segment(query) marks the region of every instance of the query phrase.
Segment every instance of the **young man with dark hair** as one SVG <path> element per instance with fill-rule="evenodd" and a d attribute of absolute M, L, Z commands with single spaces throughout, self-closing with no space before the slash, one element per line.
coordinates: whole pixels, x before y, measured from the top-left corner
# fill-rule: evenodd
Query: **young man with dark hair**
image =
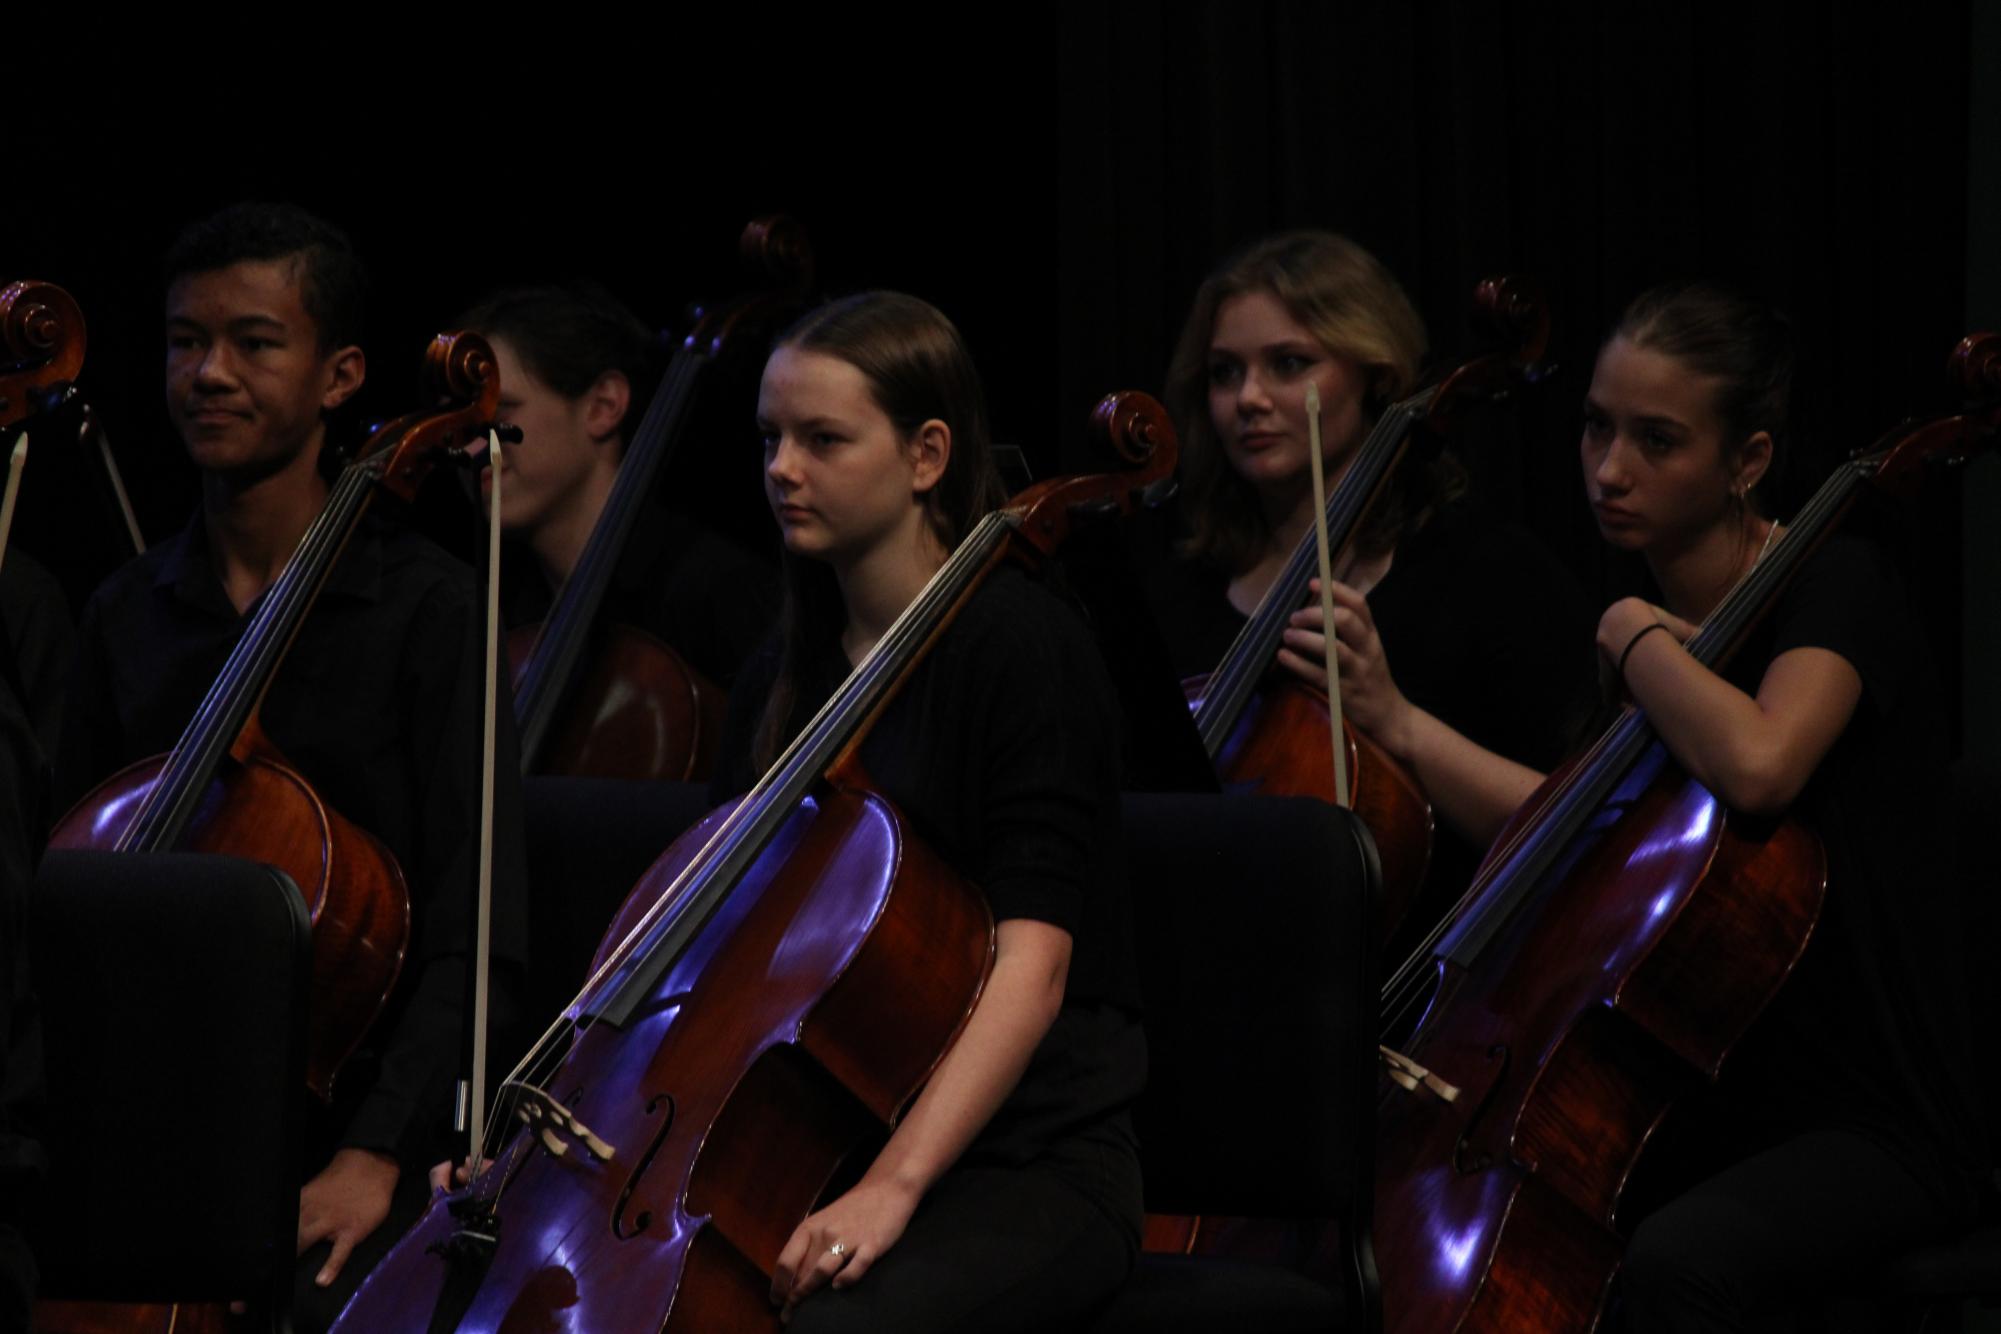
<path fill-rule="evenodd" d="M 383 518 L 381 500 L 342 554 L 261 705 L 264 730 L 330 806 L 380 839 L 402 866 L 412 897 L 412 941 L 401 977 L 372 1033 L 336 1082 L 333 1105 L 315 1114 L 300 1208 L 296 1325 L 324 1329 L 362 1276 L 424 1206 L 426 1166 L 454 1151 L 447 1132 L 461 1049 L 464 963 L 470 944 L 468 889 L 477 867 L 481 663 L 479 607 L 471 571 L 402 525 Z M 202 507 L 184 531 L 118 571 L 85 608 L 58 769 L 58 797 L 66 804 L 129 761 L 170 750 L 326 498 L 326 419 L 362 386 L 362 268 L 342 233 L 291 205 L 248 204 L 231 207 L 186 231 L 167 259 L 167 408 L 202 479 Z M 502 701 L 496 794 L 495 951 L 501 961 L 522 957 L 520 800 L 509 710 Z"/>

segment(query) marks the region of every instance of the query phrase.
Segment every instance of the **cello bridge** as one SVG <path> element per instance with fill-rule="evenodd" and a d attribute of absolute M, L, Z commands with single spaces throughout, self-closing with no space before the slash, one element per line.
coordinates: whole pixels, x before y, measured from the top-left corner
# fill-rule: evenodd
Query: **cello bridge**
<path fill-rule="evenodd" d="M 1455 1101 L 1460 1095 L 1460 1089 L 1410 1058 L 1384 1045 L 1379 1044 L 1378 1051 L 1390 1079 L 1407 1092 L 1415 1093 L 1421 1088 L 1445 1102 Z"/>
<path fill-rule="evenodd" d="M 547 1091 L 530 1084 L 515 1082 L 505 1086 L 504 1091 L 516 1099 L 515 1115 L 537 1134 L 545 1148 L 555 1157 L 564 1157 L 573 1142 L 582 1146 L 587 1155 L 599 1162 L 608 1162 L 616 1156 L 616 1148 L 598 1136 Z"/>

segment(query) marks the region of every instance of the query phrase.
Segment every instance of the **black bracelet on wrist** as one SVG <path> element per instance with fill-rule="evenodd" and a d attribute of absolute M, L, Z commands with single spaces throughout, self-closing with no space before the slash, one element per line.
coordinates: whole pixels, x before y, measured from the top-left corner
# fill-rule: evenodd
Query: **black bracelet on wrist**
<path fill-rule="evenodd" d="M 1632 652 L 1639 641 L 1648 633 L 1655 630 L 1668 630 L 1666 624 L 1657 620 L 1641 629 L 1633 635 L 1618 659 L 1616 674 L 1622 684 L 1625 680 L 1625 668 Z"/>

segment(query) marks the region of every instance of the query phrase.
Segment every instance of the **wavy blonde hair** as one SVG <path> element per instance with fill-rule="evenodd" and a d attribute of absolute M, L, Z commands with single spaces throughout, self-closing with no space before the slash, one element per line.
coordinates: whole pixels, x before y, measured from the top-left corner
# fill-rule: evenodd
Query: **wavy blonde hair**
<path fill-rule="evenodd" d="M 1231 258 L 1202 283 L 1182 330 L 1167 374 L 1166 401 L 1179 433 L 1183 462 L 1183 511 L 1190 526 L 1181 553 L 1239 573 L 1256 562 L 1271 538 L 1271 529 L 1254 489 L 1230 465 L 1215 436 L 1209 409 L 1209 353 L 1215 318 L 1223 301 L 1255 291 L 1274 296 L 1326 351 L 1354 360 L 1365 372 L 1364 429 L 1414 385 L 1427 346 L 1423 323 L 1398 282 L 1373 255 L 1346 237 L 1324 231 L 1295 231 L 1260 240 Z M 1387 550 L 1440 495 L 1438 486 L 1417 506 L 1400 483 L 1374 508 L 1357 541 L 1365 555 Z M 1456 484 L 1442 478 L 1444 491 Z"/>

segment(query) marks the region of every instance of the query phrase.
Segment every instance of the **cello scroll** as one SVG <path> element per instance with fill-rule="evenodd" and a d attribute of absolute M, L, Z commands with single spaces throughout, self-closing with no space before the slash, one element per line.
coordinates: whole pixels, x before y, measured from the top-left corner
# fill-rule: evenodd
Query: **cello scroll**
<path fill-rule="evenodd" d="M 491 346 L 479 334 L 461 332 L 437 334 L 425 351 L 422 377 L 427 391 L 447 400 L 451 407 L 408 413 L 379 428 L 362 447 L 359 458 L 377 469 L 380 485 L 403 500 L 411 500 L 433 464 L 445 454 L 481 440 L 498 415 L 501 383 Z"/>
<path fill-rule="evenodd" d="M 1080 511 L 1093 514 L 1127 513 L 1158 498 L 1160 488 L 1170 480 L 1178 459 L 1178 440 L 1166 411 L 1155 399 L 1137 391 L 1122 391 L 1105 396 L 1094 409 L 1091 420 L 1094 434 L 1131 467 L 1130 471 L 1053 479 L 1031 486 L 1019 494 L 1007 508 L 1017 516 L 1017 533 L 1044 557 L 1053 552 L 1068 535 L 1072 516 Z"/>
<path fill-rule="evenodd" d="M 0 290 L 0 339 L 8 363 L 0 372 L 0 427 L 13 425 L 60 402 L 82 367 L 87 343 L 86 326 L 79 306 L 65 290 L 50 283 L 19 280 Z"/>
<path fill-rule="evenodd" d="M 1898 427 L 1858 456 L 1858 462 L 1874 465 L 1873 484 L 1892 495 L 1906 496 L 1917 488 L 1920 463 L 1955 464 L 1965 462 L 1974 450 L 1989 442 L 2001 429 L 2001 334 L 1981 331 L 1962 338 L 1948 357 L 1948 374 L 1963 397 L 1963 412 Z"/>
<path fill-rule="evenodd" d="M 688 335 L 687 345 L 715 357 L 738 329 L 762 327 L 785 308 L 803 301 L 815 278 L 815 262 L 810 240 L 803 225 L 785 215 L 769 215 L 751 220 L 740 239 L 739 253 L 746 267 L 763 279 L 764 289 L 710 311 L 703 311 L 694 330 Z"/>
<path fill-rule="evenodd" d="M 1434 432 L 1449 432 L 1460 414 L 1474 403 L 1502 399 L 1522 382 L 1533 383 L 1542 378 L 1549 369 L 1544 362 L 1550 335 L 1550 314 L 1547 300 L 1539 285 L 1522 276 L 1506 275 L 1481 280 L 1474 292 L 1472 318 L 1476 329 L 1494 342 L 1494 349 L 1456 367 L 1438 386 L 1423 419 Z"/>

